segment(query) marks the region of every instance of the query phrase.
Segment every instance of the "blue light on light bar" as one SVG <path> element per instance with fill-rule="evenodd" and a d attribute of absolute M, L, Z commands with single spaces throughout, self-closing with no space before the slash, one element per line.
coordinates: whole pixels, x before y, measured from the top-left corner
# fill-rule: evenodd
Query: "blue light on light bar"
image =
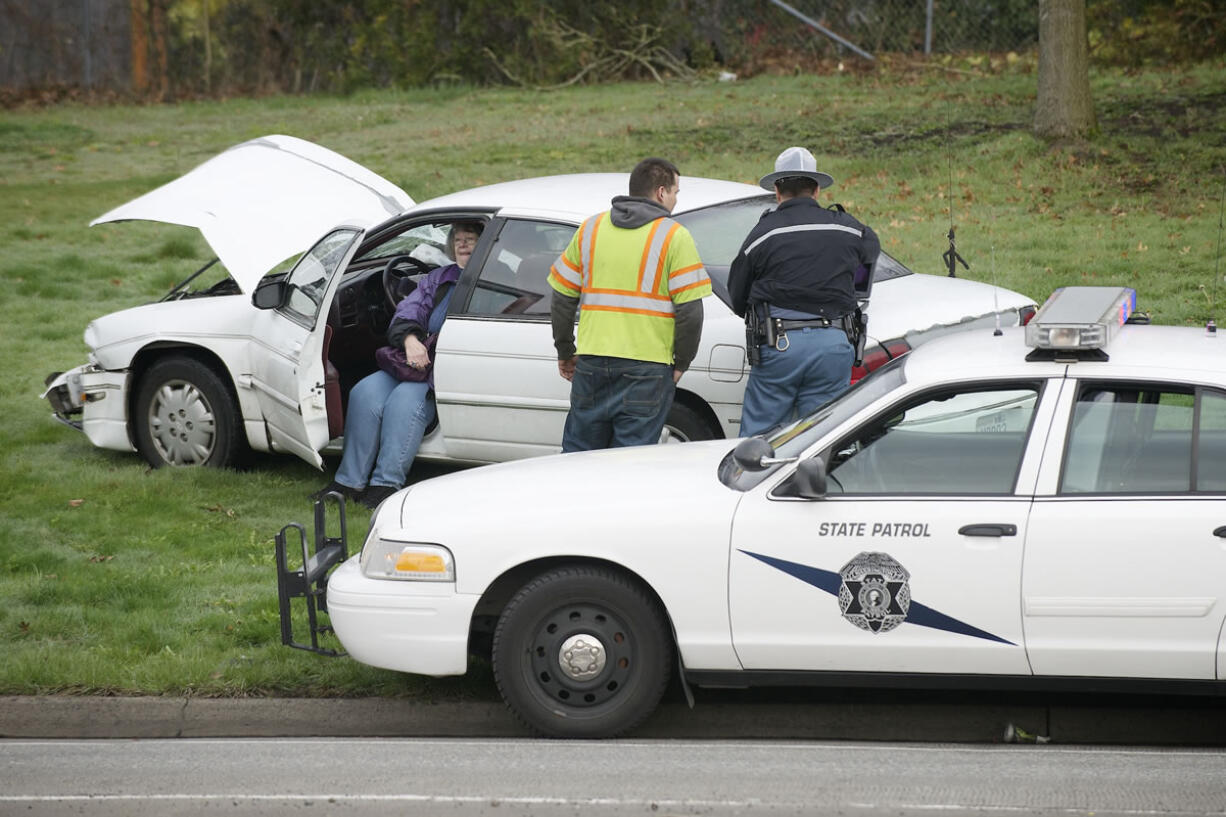
<path fill-rule="evenodd" d="M 1066 287 L 1057 290 L 1051 295 L 1025 329 L 1025 344 L 1036 349 L 1065 350 L 1072 351 L 1102 349 L 1107 345 L 1136 309 L 1136 293 L 1134 289 L 1122 287 Z"/>

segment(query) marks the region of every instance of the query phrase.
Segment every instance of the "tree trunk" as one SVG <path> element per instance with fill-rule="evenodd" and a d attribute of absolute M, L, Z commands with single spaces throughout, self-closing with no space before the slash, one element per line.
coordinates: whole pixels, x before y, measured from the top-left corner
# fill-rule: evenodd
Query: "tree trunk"
<path fill-rule="evenodd" d="M 1086 27 L 1085 0 L 1039 0 L 1039 46 L 1037 102 L 1034 129 L 1037 136 L 1047 140 L 1084 137 L 1097 127 L 1089 83 L 1089 63 Z"/>
<path fill-rule="evenodd" d="M 130 22 L 131 74 L 132 91 L 138 95 L 144 95 L 149 87 L 148 59 L 149 47 L 145 0 L 130 0 Z"/>
<path fill-rule="evenodd" d="M 156 57 L 158 101 L 163 101 L 167 99 L 169 88 L 169 71 L 168 48 L 169 33 L 167 17 L 167 0 L 150 0 L 154 50 Z"/>

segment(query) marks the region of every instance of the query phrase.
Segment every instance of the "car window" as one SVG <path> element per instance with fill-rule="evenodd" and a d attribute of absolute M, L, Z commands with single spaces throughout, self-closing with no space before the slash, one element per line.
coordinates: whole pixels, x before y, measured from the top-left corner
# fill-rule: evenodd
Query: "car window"
<path fill-rule="evenodd" d="M 446 251 L 448 232 L 450 221 L 436 223 L 418 224 L 368 249 L 357 257 L 354 261 L 388 258 L 398 255 L 410 255 L 433 266 L 441 266 L 452 262 Z"/>
<path fill-rule="evenodd" d="M 828 461 L 828 490 L 830 494 L 1012 494 L 1041 388 L 1036 384 L 1010 384 L 985 388 L 978 386 L 929 392 L 881 415 L 830 449 Z"/>
<path fill-rule="evenodd" d="M 549 268 L 569 244 L 576 227 L 558 223 L 523 220 L 509 220 L 503 226 L 491 247 L 476 279 L 466 312 L 477 315 L 529 315 L 548 316 L 550 309 Z"/>
<path fill-rule="evenodd" d="M 286 302 L 281 311 L 297 321 L 309 326 L 313 324 L 323 302 L 324 294 L 330 278 L 345 257 L 349 248 L 359 233 L 352 230 L 338 230 L 328 235 L 308 251 L 297 263 L 287 278 L 288 290 Z"/>
<path fill-rule="evenodd" d="M 1097 384 L 1080 384 L 1072 418 L 1061 475 L 1060 492 L 1064 494 L 1097 493 L 1153 493 L 1226 490 L 1226 396 L 1219 392 L 1175 385 Z"/>

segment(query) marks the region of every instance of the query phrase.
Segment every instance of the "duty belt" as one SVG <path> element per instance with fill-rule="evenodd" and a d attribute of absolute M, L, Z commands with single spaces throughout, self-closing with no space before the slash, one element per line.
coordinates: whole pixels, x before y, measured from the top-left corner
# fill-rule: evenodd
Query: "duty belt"
<path fill-rule="evenodd" d="M 821 328 L 842 327 L 843 318 L 830 319 L 824 318 L 814 318 L 799 320 L 775 319 L 779 329 L 784 331 L 793 329 L 810 328 Z"/>

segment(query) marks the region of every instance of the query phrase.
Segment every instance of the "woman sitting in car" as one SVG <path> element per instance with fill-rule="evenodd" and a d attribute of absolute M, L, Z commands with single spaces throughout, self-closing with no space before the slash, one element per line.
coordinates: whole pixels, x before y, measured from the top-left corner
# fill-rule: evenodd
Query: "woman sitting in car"
<path fill-rule="evenodd" d="M 392 347 L 403 347 L 405 362 L 415 379 L 406 381 L 381 369 L 362 379 L 352 388 L 346 413 L 342 459 L 333 481 L 314 495 L 317 499 L 332 491 L 356 500 L 372 509 L 404 485 L 424 434 L 436 417 L 431 354 L 425 343 L 441 329 L 456 282 L 470 258 L 484 226 L 482 222 L 458 222 L 452 226 L 447 243 L 448 253 L 456 262 L 432 270 L 397 307 L 386 335 Z"/>

